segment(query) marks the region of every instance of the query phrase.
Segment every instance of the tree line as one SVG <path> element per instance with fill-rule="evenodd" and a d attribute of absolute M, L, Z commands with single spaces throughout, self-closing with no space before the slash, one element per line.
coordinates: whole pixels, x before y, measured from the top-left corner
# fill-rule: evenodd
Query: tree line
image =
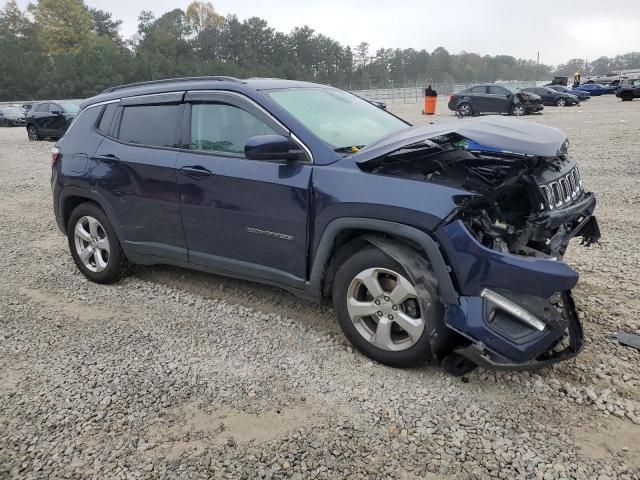
<path fill-rule="evenodd" d="M 10 0 L 0 12 L 0 100 L 59 98 L 84 98 L 95 94 L 110 86 L 132 82 L 181 76 L 222 75 L 241 77 L 276 77 L 312 81 L 352 89 L 415 85 L 423 86 L 428 83 L 509 80 L 529 80 L 550 78 L 556 73 L 572 76 L 576 69 L 584 70 L 584 61 L 575 59 L 558 68 L 506 55 L 484 56 L 466 52 L 451 54 L 442 46 L 432 51 L 409 49 L 382 49 L 372 52 L 367 41 L 351 48 L 306 26 L 297 27 L 288 33 L 276 31 L 262 18 L 252 17 L 241 21 L 234 15 L 220 16 L 209 2 L 193 1 L 186 10 L 174 9 L 157 18 L 147 10 L 139 14 L 137 32 L 131 39 L 124 39 L 120 32 L 121 21 L 113 18 L 110 12 L 88 7 L 82 0 L 38 0 L 23 11 L 14 0 Z M 640 51 L 611 59 L 603 56 L 590 64 L 595 73 L 613 70 L 623 63 L 626 68 L 640 68 Z"/>

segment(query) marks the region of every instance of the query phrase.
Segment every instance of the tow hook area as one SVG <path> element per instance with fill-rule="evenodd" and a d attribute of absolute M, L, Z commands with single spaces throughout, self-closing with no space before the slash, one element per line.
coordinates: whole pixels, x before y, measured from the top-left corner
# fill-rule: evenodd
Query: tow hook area
<path fill-rule="evenodd" d="M 441 368 L 452 376 L 457 377 L 463 376 L 478 367 L 478 365 L 462 355 L 454 352 L 444 358 L 441 363 Z"/>

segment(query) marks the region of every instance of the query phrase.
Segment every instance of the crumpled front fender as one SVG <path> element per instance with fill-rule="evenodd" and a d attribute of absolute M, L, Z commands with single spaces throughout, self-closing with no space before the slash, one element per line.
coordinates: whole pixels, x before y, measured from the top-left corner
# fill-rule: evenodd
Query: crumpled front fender
<path fill-rule="evenodd" d="M 578 281 L 579 276 L 577 272 L 561 261 L 508 254 L 489 249 L 479 243 L 468 230 L 462 221 L 457 220 L 438 230 L 435 235 L 451 268 L 458 287 L 459 294 L 463 296 L 479 296 L 484 288 L 502 289 L 547 298 L 556 293 L 572 289 Z"/>

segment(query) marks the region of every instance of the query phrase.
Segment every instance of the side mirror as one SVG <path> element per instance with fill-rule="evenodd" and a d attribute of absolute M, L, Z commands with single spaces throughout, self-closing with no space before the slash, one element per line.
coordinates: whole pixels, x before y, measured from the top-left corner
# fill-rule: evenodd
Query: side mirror
<path fill-rule="evenodd" d="M 245 158 L 252 160 L 261 160 L 283 162 L 302 159 L 304 154 L 293 141 L 287 137 L 280 135 L 260 135 L 249 138 L 246 143 L 244 149 Z"/>

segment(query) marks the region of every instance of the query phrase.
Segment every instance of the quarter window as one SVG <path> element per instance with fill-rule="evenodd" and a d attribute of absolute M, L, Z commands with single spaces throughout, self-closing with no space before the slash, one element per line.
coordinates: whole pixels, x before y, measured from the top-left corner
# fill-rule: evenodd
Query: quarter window
<path fill-rule="evenodd" d="M 255 136 L 278 134 L 273 129 L 250 113 L 240 108 L 225 103 L 209 103 L 205 104 L 193 104 L 191 111 L 191 149 L 240 156 L 244 156 L 244 148 L 248 139 Z"/>
<path fill-rule="evenodd" d="M 98 131 L 104 134 L 108 134 L 113 119 L 118 106 L 118 103 L 112 103 L 107 105 L 106 105 L 97 126 Z"/>
<path fill-rule="evenodd" d="M 165 147 L 177 147 L 177 134 L 181 109 L 180 105 L 162 104 L 164 105 L 152 105 L 130 106 L 124 107 L 119 129 L 118 138 L 123 141 L 143 145 Z"/>
<path fill-rule="evenodd" d="M 475 86 L 477 87 L 473 87 L 470 91 L 470 93 L 475 94 L 485 94 L 486 92 L 486 87 L 484 86 Z"/>
<path fill-rule="evenodd" d="M 49 104 L 44 103 L 46 104 L 41 104 L 36 107 L 35 111 L 40 112 L 48 112 L 49 110 Z"/>

